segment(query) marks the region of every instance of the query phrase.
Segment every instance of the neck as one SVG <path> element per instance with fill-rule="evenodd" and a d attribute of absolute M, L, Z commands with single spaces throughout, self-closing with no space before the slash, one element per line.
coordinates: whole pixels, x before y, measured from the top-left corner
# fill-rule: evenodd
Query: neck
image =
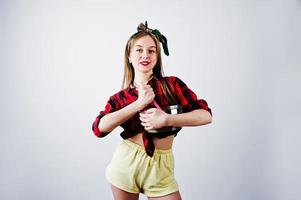
<path fill-rule="evenodd" d="M 137 84 L 139 85 L 146 84 L 147 84 L 150 79 L 151 79 L 153 75 L 151 72 L 150 74 L 146 74 L 140 75 L 136 74 L 135 77 L 134 81 L 136 85 Z"/>

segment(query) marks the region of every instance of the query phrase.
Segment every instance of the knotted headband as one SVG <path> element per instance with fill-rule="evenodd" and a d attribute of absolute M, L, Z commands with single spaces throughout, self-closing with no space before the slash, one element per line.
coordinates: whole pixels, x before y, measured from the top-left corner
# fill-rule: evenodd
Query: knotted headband
<path fill-rule="evenodd" d="M 145 24 L 142 23 L 141 22 L 137 28 L 137 30 L 138 32 L 133 35 L 135 35 L 139 33 L 140 32 L 145 31 L 150 33 L 154 35 L 158 38 L 160 43 L 162 43 L 163 48 L 165 55 L 169 56 L 169 54 L 167 42 L 167 38 L 163 35 L 162 35 L 158 29 L 150 29 L 148 26 L 147 20 L 146 22 L 145 20 Z"/>

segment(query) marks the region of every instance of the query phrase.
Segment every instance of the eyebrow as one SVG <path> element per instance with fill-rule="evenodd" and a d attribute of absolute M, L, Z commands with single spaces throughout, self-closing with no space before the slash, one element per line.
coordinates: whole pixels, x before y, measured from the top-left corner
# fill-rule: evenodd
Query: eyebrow
<path fill-rule="evenodd" d="M 141 45 L 135 45 L 135 47 L 144 47 Z M 149 46 L 151 47 L 147 47 L 150 48 L 156 48 L 156 46 Z"/>

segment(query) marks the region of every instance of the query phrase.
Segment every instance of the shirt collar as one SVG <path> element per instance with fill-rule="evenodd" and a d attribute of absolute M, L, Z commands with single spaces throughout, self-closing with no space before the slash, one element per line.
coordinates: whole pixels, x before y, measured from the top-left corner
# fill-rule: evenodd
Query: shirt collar
<path fill-rule="evenodd" d="M 149 81 L 148 80 L 147 84 L 152 85 L 153 85 L 153 81 L 155 80 L 159 80 L 158 79 L 156 76 L 156 75 L 153 74 Z M 133 82 L 128 86 L 127 91 L 132 91 L 130 90 L 136 89 L 136 87 L 133 83 Z"/>

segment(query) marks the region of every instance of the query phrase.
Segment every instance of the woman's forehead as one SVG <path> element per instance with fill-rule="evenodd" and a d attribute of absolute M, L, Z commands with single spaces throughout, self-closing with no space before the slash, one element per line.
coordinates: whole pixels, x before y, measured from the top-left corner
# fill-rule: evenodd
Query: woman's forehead
<path fill-rule="evenodd" d="M 134 46 L 150 47 L 156 47 L 155 41 L 149 36 L 144 36 L 140 38 L 135 41 L 133 45 Z"/>

